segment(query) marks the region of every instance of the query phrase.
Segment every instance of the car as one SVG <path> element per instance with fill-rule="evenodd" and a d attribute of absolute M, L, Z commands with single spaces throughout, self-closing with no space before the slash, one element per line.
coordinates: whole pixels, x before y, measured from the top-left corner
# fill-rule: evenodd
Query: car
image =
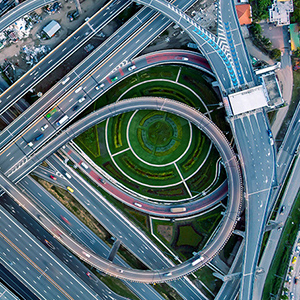
<path fill-rule="evenodd" d="M 72 187 L 67 186 L 67 190 L 72 193 L 75 191 L 71 188 Z"/>
<path fill-rule="evenodd" d="M 106 183 L 103 178 L 100 177 L 99 180 L 102 184 L 105 184 Z"/>
<path fill-rule="evenodd" d="M 80 15 L 78 11 L 76 10 L 77 11 L 72 11 L 68 12 L 67 17 L 68 17 L 70 22 L 71 22 L 79 18 Z"/>
<path fill-rule="evenodd" d="M 85 46 L 84 49 L 84 50 L 88 53 L 94 49 L 95 47 L 91 44 L 89 44 Z"/>
<path fill-rule="evenodd" d="M 119 79 L 118 78 L 116 75 L 115 77 L 111 78 L 111 81 L 114 82 Z"/>
<path fill-rule="evenodd" d="M 53 250 L 55 250 L 55 248 L 51 242 L 50 242 L 46 239 L 45 238 L 44 242 L 47 246 Z"/>
<path fill-rule="evenodd" d="M 33 142 L 29 141 L 31 142 L 29 142 L 26 144 L 30 147 L 33 147 Z"/>
<path fill-rule="evenodd" d="M 73 108 L 73 111 L 79 110 L 77 109 L 81 106 L 78 105 L 75 105 Z"/>
<path fill-rule="evenodd" d="M 99 90 L 103 88 L 104 87 L 104 83 L 98 85 L 94 88 L 97 90 Z"/>
<path fill-rule="evenodd" d="M 280 215 L 283 215 L 286 208 L 286 207 L 287 206 L 283 205 L 280 210 Z"/>
<path fill-rule="evenodd" d="M 298 280 L 298 279 L 295 275 L 294 280 L 294 284 L 297 284 Z"/>
<path fill-rule="evenodd" d="M 90 272 L 86 272 L 86 274 L 89 278 L 91 275 L 91 273 Z"/>
<path fill-rule="evenodd" d="M 141 208 L 142 206 L 143 205 L 137 202 L 134 202 L 134 205 Z"/>
<path fill-rule="evenodd" d="M 299 253 L 300 251 L 300 247 L 298 246 L 296 246 L 295 251 L 297 253 Z"/>
<path fill-rule="evenodd" d="M 294 293 L 292 292 L 290 292 L 290 299 L 293 300 L 294 300 Z"/>
<path fill-rule="evenodd" d="M 119 269 L 119 273 L 123 273 L 123 270 Z"/>
<path fill-rule="evenodd" d="M 90 254 L 89 254 L 84 251 L 81 252 L 87 257 L 90 258 Z"/>
<path fill-rule="evenodd" d="M 60 217 L 63 221 L 69 225 L 71 225 L 71 224 L 67 218 L 61 215 L 60 216 Z"/>
<path fill-rule="evenodd" d="M 273 137 L 272 133 L 270 129 L 268 129 L 267 132 L 269 137 L 272 138 Z"/>
<path fill-rule="evenodd" d="M 72 178 L 70 174 L 66 172 L 65 175 L 68 179 L 71 179 Z"/>
<path fill-rule="evenodd" d="M 184 61 L 188 61 L 188 58 L 186 57 L 182 57 L 183 62 Z"/>
<path fill-rule="evenodd" d="M 41 131 L 45 131 L 48 127 L 50 125 L 46 124 L 41 127 Z"/>
<path fill-rule="evenodd" d="M 287 277 L 286 281 L 289 283 L 291 283 L 291 276 L 289 275 L 287 275 Z"/>
<path fill-rule="evenodd" d="M 293 256 L 292 260 L 292 264 L 295 264 L 297 260 L 297 257 L 295 256 Z"/>
<path fill-rule="evenodd" d="M 136 65 L 131 65 L 133 66 L 128 67 L 128 71 L 131 71 L 137 68 Z"/>
<path fill-rule="evenodd" d="M 57 178 L 52 175 L 50 175 L 50 178 L 54 180 L 57 180 Z"/>
<path fill-rule="evenodd" d="M 277 231 L 281 231 L 282 230 L 282 226 L 281 226 L 277 228 Z"/>
<path fill-rule="evenodd" d="M 77 101 L 80 103 L 82 103 L 85 99 L 86 101 L 86 97 L 84 96 L 82 97 Z"/>
<path fill-rule="evenodd" d="M 78 87 L 75 91 L 75 93 L 79 93 L 82 89 L 82 86 Z"/>

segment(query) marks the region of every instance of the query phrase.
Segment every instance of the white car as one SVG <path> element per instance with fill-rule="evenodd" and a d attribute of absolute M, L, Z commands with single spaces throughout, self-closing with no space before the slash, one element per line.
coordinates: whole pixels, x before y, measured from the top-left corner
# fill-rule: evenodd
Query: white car
<path fill-rule="evenodd" d="M 182 57 L 182 60 L 187 61 L 188 61 L 188 58 L 186 57 Z"/>
<path fill-rule="evenodd" d="M 131 71 L 137 68 L 136 65 L 131 65 L 133 66 L 128 67 L 128 71 Z"/>
<path fill-rule="evenodd" d="M 41 127 L 41 131 L 45 131 L 48 127 L 50 125 L 46 124 Z"/>
<path fill-rule="evenodd" d="M 99 90 L 104 87 L 104 83 L 101 84 L 96 86 L 95 89 L 98 90 Z"/>
<path fill-rule="evenodd" d="M 80 103 L 81 103 L 87 98 L 85 96 L 81 98 L 77 101 Z"/>

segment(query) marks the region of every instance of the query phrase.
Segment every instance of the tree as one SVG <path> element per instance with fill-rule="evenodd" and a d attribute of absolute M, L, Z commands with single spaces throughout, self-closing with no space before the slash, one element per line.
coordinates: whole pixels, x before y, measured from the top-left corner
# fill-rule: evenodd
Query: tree
<path fill-rule="evenodd" d="M 250 26 L 249 28 L 253 35 L 255 35 L 257 37 L 261 35 L 262 31 L 261 25 L 257 23 L 253 22 Z"/>
<path fill-rule="evenodd" d="M 279 49 L 275 48 L 276 49 L 272 49 L 270 52 L 270 58 L 272 59 L 279 60 L 281 56 L 281 51 Z"/>

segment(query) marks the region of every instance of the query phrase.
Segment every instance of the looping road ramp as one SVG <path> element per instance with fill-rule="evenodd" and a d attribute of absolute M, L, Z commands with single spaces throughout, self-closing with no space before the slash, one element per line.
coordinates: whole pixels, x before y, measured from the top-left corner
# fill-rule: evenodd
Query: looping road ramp
<path fill-rule="evenodd" d="M 32 156 L 31 160 L 32 164 L 26 170 L 27 174 L 31 171 L 49 156 L 60 148 L 66 143 L 91 127 L 109 118 L 126 112 L 143 109 L 150 110 L 160 110 L 172 113 L 188 120 L 205 133 L 211 140 L 221 155 L 227 175 L 228 181 L 228 204 L 222 220 L 217 230 L 206 246 L 192 258 L 181 264 L 162 270 L 143 270 L 129 269 L 115 264 L 99 256 L 86 248 L 68 235 L 64 234 L 58 238 L 67 248 L 89 264 L 98 269 L 112 276 L 133 281 L 147 283 L 163 282 L 165 281 L 174 280 L 193 272 L 207 264 L 224 246 L 228 240 L 236 224 L 239 214 L 241 206 L 242 186 L 240 170 L 236 156 L 226 138 L 219 128 L 210 120 L 198 111 L 187 105 L 170 99 L 154 97 L 141 97 L 121 101 L 108 105 L 90 114 L 72 125 L 62 132 Z M 21 198 L 28 203 L 28 199 L 25 198 L 9 180 L 0 174 L 0 184 L 6 192 L 15 198 L 19 203 Z M 41 224 L 51 232 L 56 225 L 53 222 L 49 221 Z"/>

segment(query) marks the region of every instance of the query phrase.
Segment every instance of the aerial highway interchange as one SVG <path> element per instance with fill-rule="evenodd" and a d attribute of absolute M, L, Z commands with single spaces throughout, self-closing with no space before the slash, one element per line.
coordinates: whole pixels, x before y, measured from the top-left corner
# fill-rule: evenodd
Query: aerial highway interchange
<path fill-rule="evenodd" d="M 170 284 L 184 299 L 208 299 L 184 276 L 192 273 L 212 260 L 222 249 L 228 240 L 240 218 L 240 211 L 244 200 L 246 213 L 245 254 L 237 257 L 239 266 L 243 265 L 240 278 L 240 286 L 235 284 L 235 292 L 229 296 L 234 298 L 239 289 L 240 299 L 253 299 L 253 291 L 261 242 L 267 218 L 272 189 L 276 184 L 276 154 L 274 145 L 271 141 L 269 125 L 265 111 L 261 108 L 228 117 L 235 141 L 239 156 L 237 157 L 223 133 L 216 125 L 197 110 L 178 102 L 158 97 L 134 98 L 107 105 L 67 127 L 81 112 L 120 81 L 133 73 L 129 68 L 134 65 L 134 73 L 149 67 L 148 61 L 135 58 L 151 41 L 174 21 L 189 33 L 209 63 L 189 52 L 166 53 L 156 54 L 162 64 L 164 55 L 169 55 L 168 61 L 182 64 L 195 65 L 209 73 L 213 73 L 218 81 L 222 99 L 226 101 L 233 94 L 253 88 L 258 85 L 258 79 L 253 71 L 240 29 L 233 1 L 218 0 L 219 24 L 217 37 L 204 29 L 184 13 L 194 2 L 176 1 L 176 7 L 162 0 L 150 1 L 136 1 L 150 8 L 143 8 L 36 102 L 0 132 L 0 185 L 3 191 L 14 200 L 71 252 L 92 266 L 105 273 L 121 279 L 144 283 L 157 283 L 182 278 Z M 187 261 L 177 265 L 165 258 L 161 259 L 163 255 L 150 240 L 140 233 L 116 212 L 107 216 L 105 222 L 99 213 L 105 206 L 108 214 L 111 207 L 100 194 L 102 208 L 97 207 L 97 198 L 91 193 L 82 204 L 101 223 L 152 270 L 144 271 L 121 266 L 103 258 L 103 254 L 83 241 L 76 239 L 54 221 L 55 213 L 50 207 L 52 199 L 44 195 L 48 202 L 49 213 L 45 214 L 34 201 L 20 191 L 24 188 L 31 197 L 38 199 L 38 188 L 28 174 L 36 169 L 35 173 L 40 174 L 39 165 L 48 158 L 54 167 L 66 173 L 65 166 L 53 154 L 84 131 L 106 119 L 129 111 L 141 109 L 166 111 L 187 119 L 207 135 L 220 153 L 227 174 L 228 200 L 223 220 L 216 233 L 206 246 Z M 106 24 L 115 15 L 128 6 L 129 2 L 123 1 L 110 1 L 96 15 L 89 19 L 65 41 L 54 50 L 1 95 L 0 110 L 2 114 L 51 71 L 47 65 L 54 60 L 53 68 L 61 63 Z M 13 21 L 13 11 L 16 11 L 15 19 L 20 17 L 19 11 L 23 9 L 23 14 L 42 5 L 39 1 L 26 1 L 34 6 L 18 6 L 10 12 L 9 23 Z M 88 195 L 90 189 L 73 176 L 72 186 L 83 186 L 80 195 Z M 55 287 L 68 298 L 77 299 L 79 292 L 72 290 L 73 295 L 65 294 L 68 287 Z M 205 209 L 205 201 L 191 204 L 196 211 Z M 47 124 L 47 129 L 40 139 L 36 139 L 37 131 Z M 46 280 L 48 268 L 40 273 Z M 225 282 L 223 292 L 229 286 L 235 283 Z M 148 207 L 148 212 L 155 215 L 154 207 Z M 299 141 L 295 140 L 292 148 L 298 148 Z M 117 234 L 111 223 L 121 230 Z M 137 294 L 141 296 L 140 287 L 136 287 Z M 76 99 L 84 99 L 83 103 L 78 104 Z M 55 110 L 55 114 L 45 117 L 48 113 Z M 115 198 L 124 198 L 129 197 L 121 194 Z M 10 231 L 11 238 L 18 233 Z M 90 294 L 94 288 L 84 290 Z M 161 214 L 170 217 L 169 211 Z M 189 214 L 189 207 L 182 215 Z M 88 166 L 88 171 L 91 175 L 92 167 Z M 107 292 L 103 292 L 103 299 L 107 297 Z M 153 299 L 161 297 L 153 293 Z M 64 151 L 74 160 L 70 155 L 72 151 Z M 75 192 L 75 196 L 80 202 L 80 197 Z M 95 179 L 100 179 L 100 175 L 96 175 Z M 107 18 L 107 10 L 111 11 Z M 4 22 L 3 27 L 9 24 Z M 136 238 L 140 235 L 140 241 Z"/>

